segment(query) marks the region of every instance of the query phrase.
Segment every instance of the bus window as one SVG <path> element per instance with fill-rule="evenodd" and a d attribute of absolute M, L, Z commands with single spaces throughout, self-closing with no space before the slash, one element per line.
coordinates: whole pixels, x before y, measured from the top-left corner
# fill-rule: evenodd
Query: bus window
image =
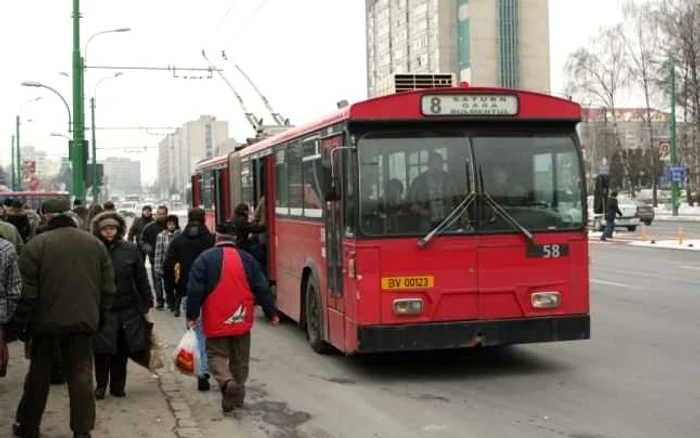
<path fill-rule="evenodd" d="M 295 143 L 287 148 L 287 165 L 289 181 L 289 200 L 290 214 L 292 215 L 301 216 L 303 212 L 303 194 L 302 157 L 301 144 Z"/>
<path fill-rule="evenodd" d="M 286 149 L 281 149 L 276 152 L 275 159 L 275 213 L 279 215 L 289 215 L 289 182 L 286 158 Z"/>
<path fill-rule="evenodd" d="M 468 192 L 467 175 L 471 175 L 471 160 L 467 138 L 462 134 L 440 134 L 419 131 L 411 132 L 399 133 L 380 133 L 363 136 L 359 141 L 360 190 L 360 227 L 366 235 L 424 234 L 445 219 L 450 212 L 464 199 Z M 452 226 L 451 230 L 463 232 L 469 230 L 469 216 L 466 212 Z"/>
<path fill-rule="evenodd" d="M 323 191 L 322 187 L 323 175 L 323 171 L 321 157 L 318 147 L 318 141 L 315 140 L 304 144 L 304 155 L 302 159 L 303 177 L 303 200 L 304 216 L 311 218 L 318 218 L 322 217 L 323 199 Z"/>
<path fill-rule="evenodd" d="M 215 179 L 214 172 L 210 170 L 206 171 L 203 171 L 201 175 L 201 202 L 202 208 L 209 210 L 215 208 Z"/>
<path fill-rule="evenodd" d="M 246 160 L 241 163 L 241 171 L 240 176 L 241 180 L 241 184 L 242 202 L 247 204 L 253 206 L 255 201 L 254 184 L 253 174 L 251 167 L 251 162 L 248 160 Z"/>
<path fill-rule="evenodd" d="M 476 161 L 483 178 L 483 189 L 515 219 L 523 226 L 531 230 L 578 229 L 583 227 L 581 205 L 582 194 L 578 180 L 578 158 L 573 138 L 567 135 L 546 134 L 534 135 L 519 135 L 515 134 L 511 136 L 483 137 L 472 137 Z M 513 227 L 504 220 L 487 210 L 480 226 L 488 231 L 513 231 Z M 575 171 L 566 173 L 566 169 L 572 167 Z"/>

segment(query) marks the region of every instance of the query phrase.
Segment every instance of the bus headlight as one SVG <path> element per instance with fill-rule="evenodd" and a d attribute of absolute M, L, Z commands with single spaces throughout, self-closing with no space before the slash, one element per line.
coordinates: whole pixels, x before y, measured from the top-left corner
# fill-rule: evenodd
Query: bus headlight
<path fill-rule="evenodd" d="M 414 315 L 422 313 L 423 309 L 423 299 L 398 299 L 393 301 L 393 306 L 394 314 L 399 316 L 408 315 Z"/>
<path fill-rule="evenodd" d="M 531 303 L 534 309 L 553 309 L 559 307 L 561 301 L 560 292 L 538 292 L 531 295 Z"/>

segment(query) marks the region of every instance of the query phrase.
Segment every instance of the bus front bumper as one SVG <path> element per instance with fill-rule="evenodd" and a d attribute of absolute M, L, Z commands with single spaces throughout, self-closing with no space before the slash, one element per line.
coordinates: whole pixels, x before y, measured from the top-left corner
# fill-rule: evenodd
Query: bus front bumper
<path fill-rule="evenodd" d="M 358 327 L 358 340 L 357 353 L 393 352 L 467 348 L 479 345 L 490 346 L 577 340 L 590 339 L 590 315 L 585 315 L 495 320 L 483 320 L 430 323 L 402 325 L 382 325 Z"/>

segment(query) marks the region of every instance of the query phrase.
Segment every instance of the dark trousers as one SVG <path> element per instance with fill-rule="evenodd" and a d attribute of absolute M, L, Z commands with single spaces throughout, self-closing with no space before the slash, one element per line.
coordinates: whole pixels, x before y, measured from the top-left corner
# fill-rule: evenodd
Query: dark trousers
<path fill-rule="evenodd" d="M 603 233 L 601 236 L 601 240 L 614 237 L 613 236 L 613 235 L 615 227 L 615 220 L 614 218 L 612 219 L 606 219 L 606 225 L 604 229 Z"/>
<path fill-rule="evenodd" d="M 222 388 L 227 381 L 233 380 L 240 385 L 244 385 L 248 378 L 249 372 L 249 368 L 251 337 L 250 332 L 244 335 L 209 338 L 206 339 L 206 345 L 207 357 L 209 364 L 209 368 L 212 374 Z"/>
<path fill-rule="evenodd" d="M 128 348 L 123 330 L 119 329 L 117 344 L 117 350 L 115 354 L 105 354 L 95 353 L 95 374 L 96 384 L 98 388 L 106 388 L 109 383 L 111 393 L 118 393 L 123 392 L 125 388 L 127 373 L 127 365 L 129 357 Z"/>
<path fill-rule="evenodd" d="M 24 382 L 24 391 L 17 410 L 16 421 L 28 430 L 39 430 L 41 421 L 46 405 L 50 387 L 55 344 L 58 343 L 66 373 L 70 403 L 70 427 L 74 433 L 88 433 L 94 428 L 95 420 L 95 405 L 92 382 L 93 376 L 93 340 L 91 335 L 80 334 L 57 337 L 37 337 L 32 340 L 30 359 L 30 366 Z"/>
<path fill-rule="evenodd" d="M 164 291 L 165 297 L 165 301 L 167 306 L 169 310 L 174 310 L 177 308 L 176 305 L 176 292 L 173 290 L 166 290 Z"/>

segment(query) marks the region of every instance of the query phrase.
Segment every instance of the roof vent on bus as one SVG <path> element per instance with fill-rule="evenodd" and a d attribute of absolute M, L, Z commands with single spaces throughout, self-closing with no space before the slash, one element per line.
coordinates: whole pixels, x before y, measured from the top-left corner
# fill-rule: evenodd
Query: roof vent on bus
<path fill-rule="evenodd" d="M 451 88 L 456 86 L 456 78 L 454 73 L 395 73 L 388 76 L 378 84 L 376 91 L 376 95 L 386 95 L 423 89 L 440 88 Z"/>

